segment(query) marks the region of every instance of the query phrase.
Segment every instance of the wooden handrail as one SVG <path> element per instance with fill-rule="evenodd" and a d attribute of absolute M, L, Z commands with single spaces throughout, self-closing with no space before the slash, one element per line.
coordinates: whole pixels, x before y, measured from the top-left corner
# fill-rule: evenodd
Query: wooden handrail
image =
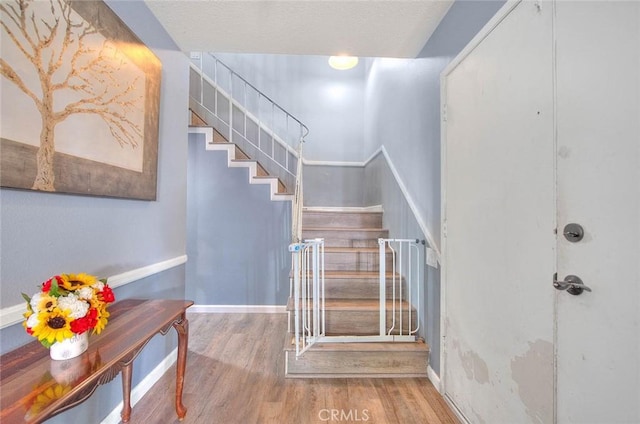
<path fill-rule="evenodd" d="M 158 300 L 128 299 L 117 302 L 110 307 L 111 316 L 108 324 L 101 334 L 90 336 L 88 350 L 79 357 L 63 361 L 50 360 L 48 351 L 37 340 L 0 356 L 0 422 L 15 423 L 40 423 L 88 399 L 98 386 L 113 380 L 121 371 L 123 383 L 123 402 L 122 421 L 128 422 L 131 412 L 130 399 L 132 366 L 135 358 L 152 337 L 158 333 L 165 334 L 173 327 L 178 332 L 178 354 L 175 404 L 178 417 L 182 420 L 186 413 L 182 398 L 188 339 L 188 323 L 185 310 L 194 303 L 187 300 Z"/>

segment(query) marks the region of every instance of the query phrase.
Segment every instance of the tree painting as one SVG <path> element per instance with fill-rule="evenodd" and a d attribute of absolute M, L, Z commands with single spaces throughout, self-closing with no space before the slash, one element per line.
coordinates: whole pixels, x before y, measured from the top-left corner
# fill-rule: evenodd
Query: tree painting
<path fill-rule="evenodd" d="M 15 54 L 11 57 L 0 56 L 0 74 L 33 103 L 39 114 L 39 119 L 33 119 L 33 124 L 40 123 L 36 157 L 36 175 L 31 188 L 35 190 L 56 191 L 56 176 L 54 170 L 54 160 L 56 149 L 56 127 L 73 117 L 81 117 L 85 120 L 96 116 L 103 125 L 101 131 L 122 149 L 136 150 L 144 147 L 145 113 L 145 74 L 133 65 L 121 46 L 102 35 L 99 24 L 89 22 L 73 9 L 71 3 L 65 0 L 12 0 L 0 2 L 1 36 L 8 43 Z M 85 134 L 73 142 L 83 142 L 85 149 L 93 149 L 92 143 L 97 143 L 91 134 Z M 134 67 L 139 73 L 130 72 Z"/>

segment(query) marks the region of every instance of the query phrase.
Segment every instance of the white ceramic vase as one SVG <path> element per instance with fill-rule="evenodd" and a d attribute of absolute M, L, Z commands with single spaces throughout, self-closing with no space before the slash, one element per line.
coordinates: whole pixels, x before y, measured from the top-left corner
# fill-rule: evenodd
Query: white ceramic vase
<path fill-rule="evenodd" d="M 85 352 L 88 348 L 88 338 L 89 332 L 87 331 L 79 335 L 75 334 L 72 338 L 66 339 L 61 342 L 54 343 L 50 348 L 50 357 L 54 360 L 64 360 L 76 357 Z"/>

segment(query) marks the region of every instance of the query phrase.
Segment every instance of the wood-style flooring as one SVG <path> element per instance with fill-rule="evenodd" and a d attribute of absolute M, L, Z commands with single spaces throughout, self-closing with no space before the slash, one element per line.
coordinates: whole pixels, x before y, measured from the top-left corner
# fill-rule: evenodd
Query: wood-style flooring
<path fill-rule="evenodd" d="M 287 314 L 187 314 L 190 324 L 189 347 L 183 399 L 188 411 L 183 424 L 232 424 L 273 423 L 281 424 L 340 423 L 419 424 L 459 423 L 431 383 L 425 378 L 379 379 L 284 379 L 284 348 L 285 343 Z M 134 407 L 130 423 L 178 423 L 174 408 L 175 366 L 170 369 Z"/>

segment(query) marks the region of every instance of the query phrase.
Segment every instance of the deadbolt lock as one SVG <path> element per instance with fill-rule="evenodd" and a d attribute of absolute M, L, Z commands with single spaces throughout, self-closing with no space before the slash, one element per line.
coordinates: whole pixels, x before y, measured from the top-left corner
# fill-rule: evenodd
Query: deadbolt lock
<path fill-rule="evenodd" d="M 578 242 L 582 240 L 584 236 L 584 231 L 583 227 L 579 224 L 575 223 L 569 223 L 564 227 L 563 234 L 566 239 L 570 242 L 574 243 Z"/>

